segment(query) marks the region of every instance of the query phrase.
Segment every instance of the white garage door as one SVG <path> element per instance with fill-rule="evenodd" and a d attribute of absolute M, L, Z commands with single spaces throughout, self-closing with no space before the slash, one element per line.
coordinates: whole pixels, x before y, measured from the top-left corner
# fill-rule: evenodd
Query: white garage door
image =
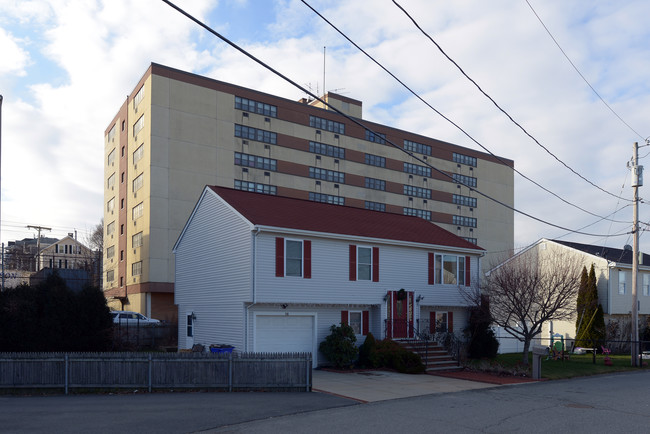
<path fill-rule="evenodd" d="M 256 315 L 255 344 L 255 352 L 314 352 L 314 316 Z M 312 355 L 315 364 L 315 354 Z"/>

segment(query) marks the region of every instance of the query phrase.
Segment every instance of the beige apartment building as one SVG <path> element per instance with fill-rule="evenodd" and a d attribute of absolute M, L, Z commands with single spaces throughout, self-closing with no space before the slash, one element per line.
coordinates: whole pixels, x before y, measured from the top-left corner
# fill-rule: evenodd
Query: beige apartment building
<path fill-rule="evenodd" d="M 104 291 L 112 307 L 140 312 L 160 319 L 175 320 L 174 291 L 174 260 L 171 250 L 205 185 L 214 185 L 374 210 L 422 217 L 486 249 L 488 253 L 512 251 L 514 240 L 514 216 L 512 210 L 477 194 L 476 190 L 512 207 L 514 203 L 513 161 L 501 158 L 362 119 L 362 102 L 329 92 L 324 98 L 328 103 L 362 123 L 367 129 L 316 102 L 290 100 L 152 63 L 105 131 Z"/>

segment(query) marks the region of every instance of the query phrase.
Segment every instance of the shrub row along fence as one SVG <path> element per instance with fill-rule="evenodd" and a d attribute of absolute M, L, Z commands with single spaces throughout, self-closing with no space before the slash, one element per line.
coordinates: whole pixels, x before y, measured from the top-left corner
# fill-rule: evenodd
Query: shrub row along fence
<path fill-rule="evenodd" d="M 207 389 L 229 391 L 250 391 L 257 390 L 280 391 L 310 391 L 312 384 L 312 353 L 237 353 L 233 354 L 193 353 L 0 353 L 0 389 L 63 389 L 67 395 L 70 389 L 145 389 L 150 392 L 155 389 Z"/>

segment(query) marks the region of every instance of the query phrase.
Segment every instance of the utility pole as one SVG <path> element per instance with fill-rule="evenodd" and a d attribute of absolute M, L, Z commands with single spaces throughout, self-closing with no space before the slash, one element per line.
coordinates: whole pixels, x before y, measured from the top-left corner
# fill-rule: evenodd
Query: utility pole
<path fill-rule="evenodd" d="M 27 228 L 30 229 L 36 229 L 38 232 L 37 244 L 36 263 L 36 270 L 33 271 L 38 271 L 39 267 L 38 259 L 40 252 L 41 231 L 42 230 L 46 230 L 51 231 L 51 228 L 43 227 L 42 226 L 28 225 Z"/>
<path fill-rule="evenodd" d="M 632 304 L 631 317 L 632 323 L 631 346 L 631 366 L 639 366 L 639 339 L 638 316 L 638 303 L 637 286 L 639 253 L 639 248 L 638 244 L 639 236 L 638 211 L 638 187 L 643 186 L 643 166 L 638 166 L 638 142 L 634 142 L 633 149 L 632 174 L 633 200 L 633 246 L 632 269 Z"/>

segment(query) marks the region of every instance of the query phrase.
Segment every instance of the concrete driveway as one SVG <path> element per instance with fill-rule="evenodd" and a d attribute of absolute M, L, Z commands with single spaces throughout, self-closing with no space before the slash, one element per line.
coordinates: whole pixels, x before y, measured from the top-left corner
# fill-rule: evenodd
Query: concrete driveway
<path fill-rule="evenodd" d="M 343 373 L 321 370 L 313 370 L 313 391 L 326 393 L 355 400 L 359 402 L 371 402 L 433 394 L 453 392 L 496 387 L 492 384 L 430 375 L 413 375 L 382 371 L 371 371 Z"/>

